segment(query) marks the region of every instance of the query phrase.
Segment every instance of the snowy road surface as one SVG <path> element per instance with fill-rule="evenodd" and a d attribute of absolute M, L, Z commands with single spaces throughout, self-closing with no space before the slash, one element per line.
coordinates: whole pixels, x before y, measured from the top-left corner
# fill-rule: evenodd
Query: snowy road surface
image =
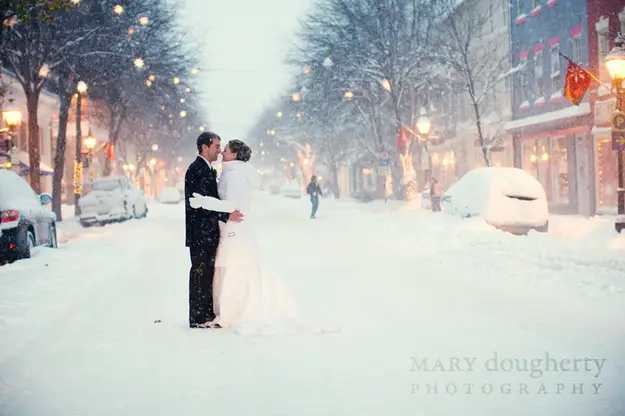
<path fill-rule="evenodd" d="M 188 253 L 184 246 L 183 207 L 152 204 L 148 219 L 84 230 L 68 221 L 63 224 L 59 250 L 40 249 L 32 259 L 0 268 L 0 416 L 216 415 L 251 416 L 366 415 L 534 415 L 625 415 L 625 235 L 615 235 L 608 221 L 554 217 L 551 234 L 516 237 L 493 230 L 480 222 L 413 211 L 411 207 L 392 203 L 367 205 L 322 200 L 318 221 L 308 220 L 308 202 L 261 195 L 258 201 L 260 239 L 270 260 L 276 263 L 310 318 L 342 327 L 338 334 L 267 337 L 241 337 L 222 330 L 192 330 L 187 327 Z"/>

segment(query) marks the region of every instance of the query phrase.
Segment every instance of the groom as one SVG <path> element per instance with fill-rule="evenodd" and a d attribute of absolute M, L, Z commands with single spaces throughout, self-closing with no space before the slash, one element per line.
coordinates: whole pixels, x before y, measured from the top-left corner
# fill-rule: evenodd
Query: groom
<path fill-rule="evenodd" d="M 213 295 L 212 290 L 216 256 L 220 233 L 219 221 L 225 222 L 229 221 L 242 222 L 243 216 L 238 210 L 230 214 L 192 208 L 189 201 L 195 193 L 207 196 L 218 198 L 217 174 L 211 163 L 216 161 L 221 152 L 220 145 L 221 139 L 217 134 L 210 132 L 204 132 L 197 139 L 198 158 L 189 166 L 185 176 L 185 202 L 186 246 L 190 249 L 191 265 L 189 287 L 189 324 L 191 328 L 209 328 L 215 317 L 213 309 Z"/>

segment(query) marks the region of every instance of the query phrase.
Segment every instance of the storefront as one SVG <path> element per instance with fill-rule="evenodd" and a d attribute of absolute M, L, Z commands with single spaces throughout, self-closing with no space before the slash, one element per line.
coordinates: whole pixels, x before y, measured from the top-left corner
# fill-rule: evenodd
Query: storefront
<path fill-rule="evenodd" d="M 572 202 L 570 184 L 571 170 L 574 177 L 574 165 L 572 170 L 571 164 L 575 159 L 570 157 L 574 150 L 573 136 L 555 136 L 536 139 L 527 139 L 521 141 L 522 164 L 521 168 L 539 180 L 545 189 L 550 206 L 565 210 L 571 206 Z"/>
<path fill-rule="evenodd" d="M 592 136 L 595 148 L 595 186 L 596 212 L 602 214 L 613 214 L 617 212 L 617 189 L 618 181 L 617 152 L 612 150 L 611 131 L 609 126 L 611 115 L 615 110 L 615 98 L 609 98 L 595 101 L 595 126 L 592 130 Z"/>
<path fill-rule="evenodd" d="M 613 214 L 617 212 L 617 195 L 618 179 L 617 152 L 612 150 L 611 132 L 610 128 L 593 128 L 593 136 L 595 143 L 595 159 L 596 173 L 595 177 L 596 203 L 596 212 L 600 214 Z"/>
<path fill-rule="evenodd" d="M 452 150 L 447 150 L 445 151 L 435 151 L 431 153 L 432 172 L 432 176 L 438 180 L 443 190 L 448 189 L 459 177 L 456 151 Z"/>
<path fill-rule="evenodd" d="M 490 166 L 495 167 L 513 167 L 513 153 L 512 136 L 507 136 L 489 146 L 490 148 L 487 153 Z M 483 150 L 478 140 L 476 140 L 473 147 L 470 151 L 468 157 L 468 170 L 470 170 L 486 166 L 486 162 L 484 158 Z"/>

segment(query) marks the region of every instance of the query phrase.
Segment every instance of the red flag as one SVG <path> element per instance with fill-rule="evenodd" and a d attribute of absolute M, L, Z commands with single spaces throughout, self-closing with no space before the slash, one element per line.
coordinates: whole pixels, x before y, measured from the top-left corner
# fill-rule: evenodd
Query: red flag
<path fill-rule="evenodd" d="M 565 91 L 565 97 L 572 103 L 578 106 L 582 100 L 587 90 L 589 89 L 591 81 L 591 75 L 583 68 L 569 60 L 564 89 Z"/>
<path fill-rule="evenodd" d="M 404 128 L 400 128 L 398 132 L 397 139 L 397 148 L 400 149 L 408 147 L 409 143 L 409 138 L 407 133 L 405 129 Z"/>
<path fill-rule="evenodd" d="M 113 161 L 114 157 L 114 145 L 113 143 L 109 141 L 105 146 L 104 150 L 106 155 L 107 155 L 109 161 Z"/>

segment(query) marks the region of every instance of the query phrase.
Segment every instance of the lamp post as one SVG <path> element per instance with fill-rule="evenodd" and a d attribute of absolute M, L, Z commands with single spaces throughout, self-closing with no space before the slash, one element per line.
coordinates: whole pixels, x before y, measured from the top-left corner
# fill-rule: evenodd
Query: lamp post
<path fill-rule="evenodd" d="M 21 122 L 21 112 L 15 105 L 12 98 L 8 98 L 8 103 L 2 112 L 2 118 L 8 128 L 7 146 L 6 148 L 8 160 L 7 168 L 13 167 L 14 170 L 19 170 L 19 164 L 17 167 L 14 160 L 15 146 L 14 140 L 16 131 Z"/>
<path fill-rule="evenodd" d="M 420 116 L 416 123 L 417 129 L 422 139 L 427 142 L 429 138 L 429 134 L 431 127 L 431 122 L 424 107 L 421 107 Z M 426 183 L 429 179 L 427 176 L 428 171 L 430 176 L 432 175 L 431 156 L 430 158 L 429 151 L 426 144 L 425 150 L 428 152 L 428 168 L 426 172 Z"/>
<path fill-rule="evenodd" d="M 625 150 L 625 115 L 623 105 L 623 82 L 625 79 L 625 41 L 619 32 L 615 40 L 615 46 L 606 57 L 605 64 L 611 76 L 615 88 L 616 98 L 616 111 L 612 117 L 612 149 L 617 151 L 618 181 L 617 195 L 618 201 L 618 214 L 615 223 L 615 230 L 620 233 L 625 227 L 625 195 L 623 150 Z"/>
<path fill-rule="evenodd" d="M 81 121 L 81 106 L 82 96 L 87 90 L 87 84 L 83 81 L 79 81 L 77 85 L 76 104 L 76 136 L 74 168 L 74 184 L 75 206 L 75 214 L 76 216 L 80 215 L 80 211 L 79 202 L 82 191 L 82 170 L 83 166 L 82 159 L 82 144 Z"/>

